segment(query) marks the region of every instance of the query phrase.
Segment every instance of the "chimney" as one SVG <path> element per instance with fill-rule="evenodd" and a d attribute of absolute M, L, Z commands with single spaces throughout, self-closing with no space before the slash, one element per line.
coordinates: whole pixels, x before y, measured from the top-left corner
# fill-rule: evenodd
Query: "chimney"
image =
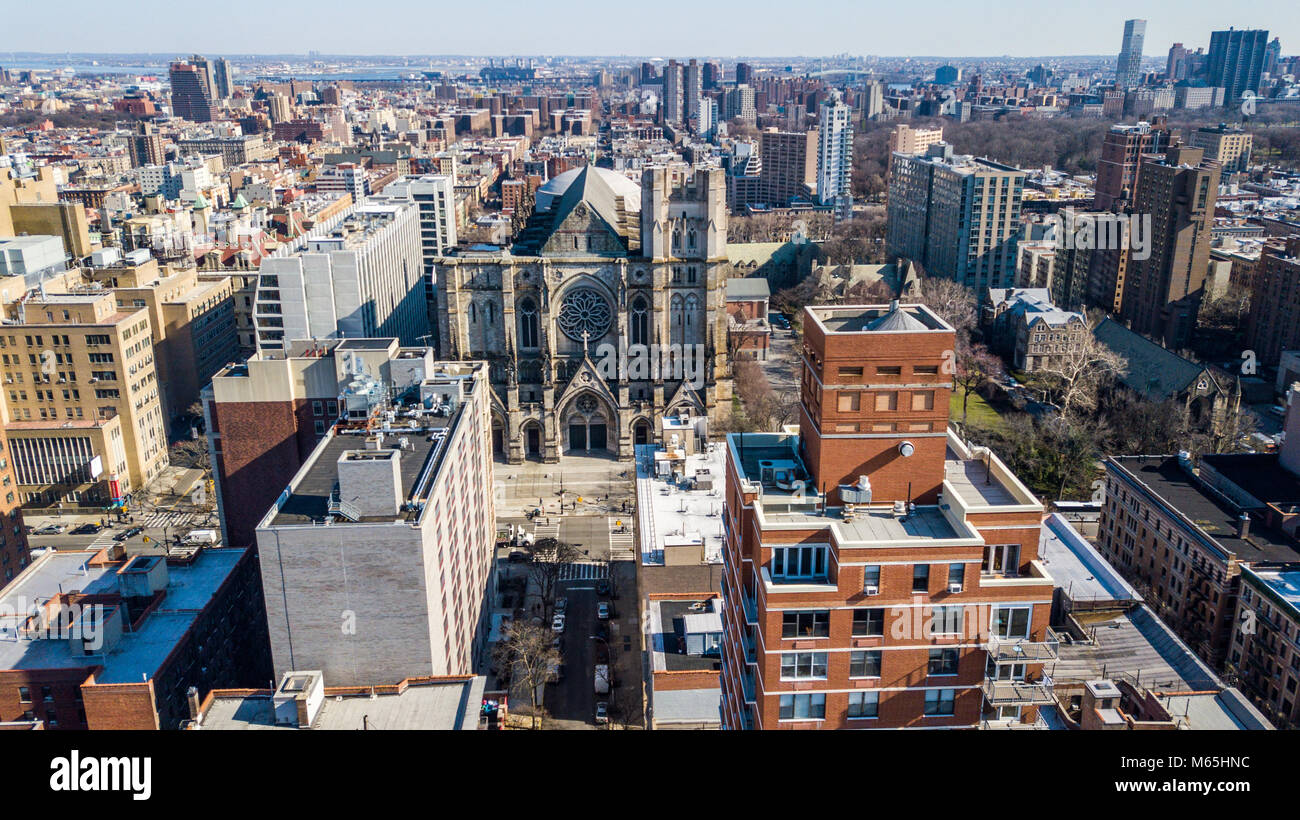
<path fill-rule="evenodd" d="M 1245 538 L 1250 534 L 1251 519 L 1248 512 L 1242 512 L 1237 523 L 1237 536 L 1240 538 Z"/>
<path fill-rule="evenodd" d="M 191 720 L 198 720 L 200 716 L 200 703 L 199 692 L 196 687 L 190 686 L 186 691 L 186 696 Z"/>

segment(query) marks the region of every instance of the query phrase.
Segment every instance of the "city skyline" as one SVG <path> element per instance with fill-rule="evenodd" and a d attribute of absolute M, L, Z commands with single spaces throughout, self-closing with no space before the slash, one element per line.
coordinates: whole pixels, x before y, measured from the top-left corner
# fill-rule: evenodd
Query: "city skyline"
<path fill-rule="evenodd" d="M 747 47 L 725 56 L 769 57 L 898 56 L 967 58 L 1108 55 L 1117 53 L 1124 21 L 1135 17 L 1149 20 L 1144 57 L 1159 57 L 1175 42 L 1208 48 L 1210 32 L 1230 28 L 1266 28 L 1285 43 L 1300 40 L 1300 23 L 1282 0 L 1265 0 L 1242 12 L 1205 1 L 1184 3 L 1175 14 L 1164 13 L 1157 3 L 1102 0 L 1085 19 L 1073 21 L 1067 29 L 1045 29 L 1026 39 L 1004 22 L 1010 17 L 1033 12 L 1030 5 L 1002 0 L 980 8 L 945 0 L 930 6 L 926 19 L 942 23 L 915 27 L 909 10 L 859 8 L 843 0 L 828 0 L 819 14 L 782 20 L 780 28 L 768 25 L 762 15 L 739 15 L 731 3 L 702 8 L 673 0 L 631 29 L 622 28 L 592 0 L 576 0 L 565 7 L 569 14 L 538 18 L 524 30 L 473 25 L 473 9 L 422 9 L 406 0 L 388 4 L 391 14 L 361 17 L 340 28 L 337 14 L 309 15 L 323 6 L 287 3 L 265 6 L 234 0 L 225 18 L 236 23 L 185 33 L 159 0 L 144 0 L 131 18 L 101 20 L 92 33 L 42 31 L 43 11 L 32 5 L 11 10 L 8 17 L 12 32 L 22 32 L 22 44 L 0 41 L 0 59 L 9 54 L 163 54 L 159 47 L 174 43 L 178 49 L 232 55 L 283 55 L 315 53 L 348 56 L 553 54 L 567 56 L 695 56 L 712 53 L 719 43 L 712 32 L 722 25 Z M 502 20 L 529 12 L 531 4 L 509 0 L 499 7 Z M 456 33 L 455 47 L 431 48 L 449 24 Z M 90 2 L 73 0 L 66 10 L 70 15 L 95 13 Z M 693 23 L 689 28 L 678 25 L 688 12 Z M 393 26 L 391 20 L 398 15 L 409 25 Z M 839 19 L 843 24 L 827 29 L 826 20 Z"/>

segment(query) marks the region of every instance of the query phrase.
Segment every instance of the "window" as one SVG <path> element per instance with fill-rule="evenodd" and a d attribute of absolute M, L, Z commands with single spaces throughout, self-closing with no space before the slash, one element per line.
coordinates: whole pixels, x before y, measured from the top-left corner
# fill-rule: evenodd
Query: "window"
<path fill-rule="evenodd" d="M 994 609 L 992 617 L 991 630 L 996 637 L 1007 639 L 1019 639 L 1028 638 L 1032 612 L 1032 608 L 1027 606 L 1019 607 L 1002 606 Z"/>
<path fill-rule="evenodd" d="M 958 673 L 958 667 L 959 651 L 954 648 L 929 649 L 928 674 L 933 675 L 954 675 Z"/>
<path fill-rule="evenodd" d="M 964 564 L 959 563 L 949 564 L 948 577 L 948 582 L 949 587 L 956 585 L 962 585 L 964 581 L 964 573 L 965 569 Z"/>
<path fill-rule="evenodd" d="M 876 368 L 876 373 L 879 375 L 896 376 L 901 375 L 902 366 L 880 366 Z"/>
<path fill-rule="evenodd" d="M 856 392 L 842 392 L 838 394 L 837 406 L 838 412 L 855 412 L 859 410 L 860 406 L 860 394 Z"/>
<path fill-rule="evenodd" d="M 852 628 L 852 635 L 857 637 L 864 636 L 882 636 L 884 632 L 884 620 L 885 612 L 884 608 L 854 609 Z"/>
<path fill-rule="evenodd" d="M 880 586 L 881 570 L 880 565 L 868 565 L 864 567 L 864 590 L 869 587 L 873 587 L 878 591 Z"/>
<path fill-rule="evenodd" d="M 781 656 L 781 679 L 798 679 L 825 678 L 827 671 L 827 653 L 821 652 L 800 652 L 796 653 L 786 653 Z"/>
<path fill-rule="evenodd" d="M 18 688 L 20 702 L 27 703 L 31 701 L 30 691 L 28 687 L 22 686 Z"/>
<path fill-rule="evenodd" d="M 931 628 L 931 634 L 962 634 L 964 624 L 964 607 L 957 605 L 952 606 L 935 606 L 932 611 Z"/>
<path fill-rule="evenodd" d="M 847 717 L 852 718 L 874 718 L 878 716 L 879 692 L 854 692 L 849 694 Z"/>
<path fill-rule="evenodd" d="M 806 693 L 802 694 L 781 695 L 779 702 L 779 719 L 823 719 L 825 715 L 825 694 Z"/>
<path fill-rule="evenodd" d="M 850 677 L 879 677 L 881 674 L 882 650 L 853 650 L 850 655 Z"/>
<path fill-rule="evenodd" d="M 861 379 L 863 375 L 863 367 L 838 367 L 838 374 L 840 379 Z"/>
<path fill-rule="evenodd" d="M 323 413 L 323 403 L 317 399 L 312 402 L 312 409 L 313 415 L 317 416 L 321 416 Z"/>
<path fill-rule="evenodd" d="M 538 328 L 538 315 L 536 303 L 531 297 L 526 297 L 519 302 L 519 343 L 521 348 L 536 348 L 538 344 L 539 333 Z"/>
<path fill-rule="evenodd" d="M 912 592 L 928 592 L 929 588 L 929 572 L 930 568 L 928 564 L 915 564 L 913 570 L 913 575 Z"/>
<path fill-rule="evenodd" d="M 822 637 L 829 637 L 829 611 L 811 611 L 809 612 L 787 612 L 783 614 L 783 638 Z"/>
<path fill-rule="evenodd" d="M 936 690 L 927 690 L 925 697 L 924 714 L 928 716 L 942 716 L 954 714 L 955 689 L 940 689 Z"/>
<path fill-rule="evenodd" d="M 885 392 L 877 393 L 875 397 L 875 407 L 876 411 L 893 411 L 897 409 L 897 392 L 891 391 Z"/>
<path fill-rule="evenodd" d="M 938 365 L 917 365 L 913 367 L 913 373 L 916 375 L 937 375 L 939 371 Z"/>
<path fill-rule="evenodd" d="M 912 411 L 934 410 L 934 391 L 914 391 L 912 394 Z"/>
<path fill-rule="evenodd" d="M 772 566 L 771 573 L 774 579 L 801 579 L 824 578 L 826 573 L 826 554 L 827 548 L 823 546 L 804 546 L 773 549 Z"/>
<path fill-rule="evenodd" d="M 984 559 L 981 571 L 986 574 L 1005 575 L 1016 575 L 1018 570 L 1019 545 L 1015 544 L 986 546 Z"/>

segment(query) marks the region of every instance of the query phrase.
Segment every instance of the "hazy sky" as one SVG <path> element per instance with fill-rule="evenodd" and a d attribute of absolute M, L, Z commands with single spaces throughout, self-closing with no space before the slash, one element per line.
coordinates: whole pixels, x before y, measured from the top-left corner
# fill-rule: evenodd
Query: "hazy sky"
<path fill-rule="evenodd" d="M 1148 19 L 1144 53 L 1163 56 L 1172 42 L 1207 47 L 1212 29 L 1265 28 L 1281 39 L 1284 55 L 1300 51 L 1300 19 L 1294 0 L 1162 0 L 1091 0 L 1081 3 L 1010 0 L 923 0 L 919 2 L 844 0 L 653 0 L 641 3 L 600 0 L 490 0 L 486 2 L 399 0 L 230 0 L 194 5 L 165 0 L 131 0 L 124 5 L 107 6 L 100 0 L 64 0 L 54 5 L 23 0 L 7 5 L 0 40 L 0 57 L 11 51 L 128 52 L 234 54 L 271 53 L 422 54 L 536 55 L 541 54 L 692 56 L 884 55 L 1011 56 L 1114 54 L 1119 50 L 1124 20 L 1133 16 Z"/>

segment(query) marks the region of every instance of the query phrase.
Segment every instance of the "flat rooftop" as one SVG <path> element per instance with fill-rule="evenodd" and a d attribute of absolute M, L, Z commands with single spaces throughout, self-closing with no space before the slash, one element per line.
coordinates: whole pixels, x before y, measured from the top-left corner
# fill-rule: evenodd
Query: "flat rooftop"
<path fill-rule="evenodd" d="M 637 489 L 638 533 L 642 563 L 646 565 L 663 565 L 666 541 L 698 538 L 703 548 L 706 563 L 720 563 L 723 537 L 721 512 L 724 502 L 725 480 L 725 447 L 711 443 L 705 452 L 686 456 L 682 463 L 685 482 L 671 481 L 655 474 L 655 453 L 664 451 L 656 445 L 642 445 L 637 448 Z"/>
<path fill-rule="evenodd" d="M 204 549 L 190 565 L 168 565 L 168 584 L 163 598 L 136 631 L 124 631 L 117 645 L 105 655 L 73 656 L 67 640 L 18 638 L 20 624 L 35 607 L 60 594 L 76 590 L 88 595 L 119 594 L 117 574 L 122 562 L 93 566 L 88 563 L 99 553 L 93 551 L 49 552 L 37 559 L 0 593 L 0 669 L 60 669 L 104 666 L 97 683 L 137 683 L 152 678 L 209 603 L 245 552 L 242 548 Z"/>
<path fill-rule="evenodd" d="M 721 662 L 720 655 L 688 655 L 685 651 L 685 619 L 697 611 L 690 609 L 697 601 L 659 600 L 650 602 L 653 670 L 659 671 L 719 671 Z M 713 605 L 720 607 L 721 599 L 715 599 Z"/>
<path fill-rule="evenodd" d="M 1017 505 L 1022 503 L 993 473 L 985 463 L 974 459 L 963 460 L 949 447 L 945 465 L 945 478 L 963 498 L 978 499 L 984 504 L 992 506 L 1005 505 Z"/>
<path fill-rule="evenodd" d="M 346 695 L 326 687 L 324 700 L 310 728 L 321 730 L 477 730 L 486 679 L 479 677 L 412 683 L 399 693 L 378 693 L 372 698 L 367 690 L 348 689 Z M 268 693 L 224 695 L 217 691 L 199 727 L 204 730 L 266 730 L 299 728 L 275 724 L 272 695 Z"/>
<path fill-rule="evenodd" d="M 1053 513 L 1044 522 L 1040 532 L 1039 556 L 1056 585 L 1071 602 L 1128 604 L 1141 602 L 1141 596 L 1060 513 Z"/>
<path fill-rule="evenodd" d="M 1141 605 L 1126 612 L 1092 616 L 1081 614 L 1079 619 L 1092 638 L 1092 643 L 1063 640 L 1059 647 L 1059 657 L 1050 674 L 1059 682 L 1076 682 L 1117 677 L 1158 692 L 1220 691 L 1224 686 L 1211 669 L 1146 606 Z"/>
<path fill-rule="evenodd" d="M 366 449 L 366 435 L 341 432 L 335 427 L 317 447 L 309 463 L 299 474 L 289 489 L 289 496 L 271 518 L 270 526 L 294 526 L 320 522 L 330 516 L 329 502 L 338 484 L 338 460 L 345 451 Z M 449 429 L 463 410 L 463 405 L 457 407 L 450 418 L 427 415 L 422 419 L 431 429 L 396 432 L 385 436 L 382 451 L 399 453 L 399 472 L 403 502 L 411 500 L 418 480 L 431 460 L 436 462 L 441 459 Z M 396 516 L 364 516 L 359 523 L 371 523 L 403 520 L 412 523 L 418 516 L 418 511 L 399 510 Z M 397 450 L 401 438 L 409 442 L 411 450 Z M 353 522 L 339 516 L 334 523 L 345 525 Z"/>
<path fill-rule="evenodd" d="M 1181 467 L 1175 456 L 1137 456 L 1133 457 L 1115 457 L 1110 460 L 1193 523 L 1209 537 L 1243 561 L 1278 563 L 1300 561 L 1300 550 L 1283 536 L 1269 531 L 1257 521 L 1245 538 L 1237 536 L 1239 513 L 1228 501 L 1203 485 Z"/>
<path fill-rule="evenodd" d="M 1300 503 L 1300 477 L 1283 468 L 1277 453 L 1244 453 L 1233 454 L 1204 455 L 1199 459 L 1202 467 L 1207 466 L 1264 504 L 1271 503 Z"/>

